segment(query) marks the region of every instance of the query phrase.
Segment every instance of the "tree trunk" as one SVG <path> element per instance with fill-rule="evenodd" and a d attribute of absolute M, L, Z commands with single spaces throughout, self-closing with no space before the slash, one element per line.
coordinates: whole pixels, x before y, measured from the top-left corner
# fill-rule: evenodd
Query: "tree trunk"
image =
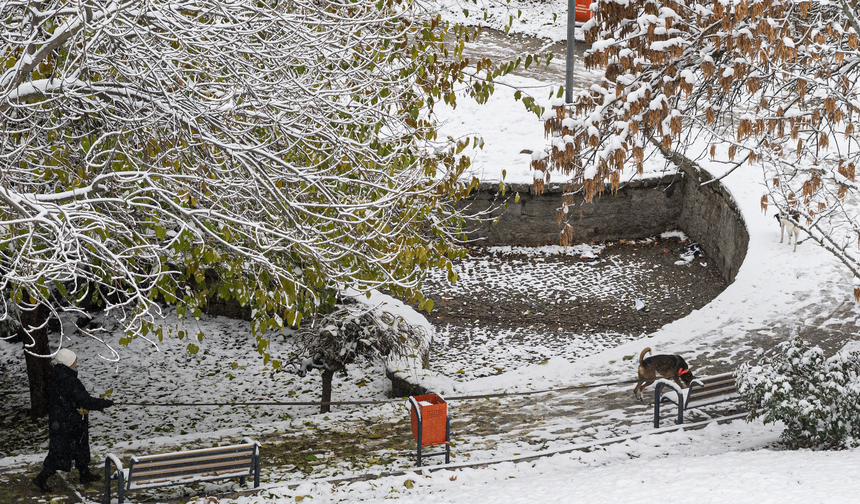
<path fill-rule="evenodd" d="M 48 316 L 48 310 L 46 306 L 41 305 L 30 311 L 21 310 L 20 316 L 21 326 L 18 334 L 25 345 L 35 343 L 30 347 L 25 347 L 25 358 L 29 383 L 31 406 L 30 413 L 32 417 L 37 418 L 46 415 L 48 411 L 48 384 L 50 372 L 50 357 L 46 357 L 51 353 L 48 341 L 48 334 L 46 321 Z M 42 326 L 38 329 L 31 330 L 29 334 L 24 329 L 28 327 Z"/>
<path fill-rule="evenodd" d="M 331 402 L 333 377 L 334 375 L 334 370 L 324 368 L 322 372 L 322 403 Z M 322 404 L 320 408 L 320 413 L 326 413 L 330 412 L 330 404 Z"/>

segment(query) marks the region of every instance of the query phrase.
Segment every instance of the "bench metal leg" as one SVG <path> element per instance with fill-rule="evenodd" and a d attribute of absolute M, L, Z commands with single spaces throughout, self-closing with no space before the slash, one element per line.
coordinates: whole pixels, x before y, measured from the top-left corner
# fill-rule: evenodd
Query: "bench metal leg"
<path fill-rule="evenodd" d="M 450 463 L 450 418 L 446 415 L 446 437 L 445 450 L 446 448 L 445 457 L 445 462 L 446 464 Z"/>
<path fill-rule="evenodd" d="M 118 479 L 117 491 L 118 499 L 118 503 L 122 504 L 124 500 L 125 484 L 125 474 L 122 463 L 118 457 L 111 453 L 108 453 L 105 458 L 105 469 L 104 473 L 105 479 L 105 489 L 103 497 L 103 504 L 111 504 L 111 483 L 114 479 Z M 134 459 L 132 459 L 132 466 L 134 463 Z"/>
<path fill-rule="evenodd" d="M 259 447 L 255 450 L 254 459 L 254 488 L 258 488 L 260 485 L 260 458 Z"/>
<path fill-rule="evenodd" d="M 661 391 L 663 387 L 663 383 L 658 383 L 655 385 L 654 402 L 654 420 L 653 424 L 655 429 L 659 428 L 659 422 L 660 406 L 662 398 L 661 397 Z M 685 403 L 681 390 L 675 390 L 678 397 L 677 403 L 678 407 L 678 412 L 676 424 L 683 424 L 684 403 Z M 675 402 L 669 399 L 666 401 Z"/>
<path fill-rule="evenodd" d="M 421 468 L 422 462 L 422 448 L 423 420 L 421 416 L 418 416 L 417 422 L 418 426 L 417 431 L 417 466 Z"/>
<path fill-rule="evenodd" d="M 103 500 L 103 504 L 111 504 L 111 489 L 112 473 L 111 469 L 112 461 L 109 456 L 105 461 L 105 490 Z M 118 504 L 123 504 L 124 500 L 124 492 L 125 488 L 124 473 L 121 468 L 117 467 L 117 475 L 118 483 L 117 488 Z"/>
<path fill-rule="evenodd" d="M 110 458 L 105 459 L 105 488 L 103 500 L 103 504 L 110 504 L 111 500 L 111 487 L 110 489 L 111 481 L 111 474 L 110 470 L 111 462 Z"/>

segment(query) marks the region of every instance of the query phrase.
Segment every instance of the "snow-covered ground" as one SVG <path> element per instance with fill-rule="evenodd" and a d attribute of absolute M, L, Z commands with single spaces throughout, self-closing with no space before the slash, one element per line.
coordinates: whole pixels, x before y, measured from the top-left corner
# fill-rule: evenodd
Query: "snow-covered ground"
<path fill-rule="evenodd" d="M 554 42 L 565 41 L 567 34 L 567 12 L 568 0 L 439 0 L 438 2 L 445 18 L 455 22 L 501 30 L 509 25 L 509 33 L 528 35 Z M 581 31 L 577 30 L 577 38 L 581 38 Z"/>
<path fill-rule="evenodd" d="M 405 502 L 536 503 L 561 502 L 655 502 L 668 500 L 745 503 L 788 502 L 855 502 L 860 483 L 854 476 L 860 465 L 854 450 L 841 452 L 781 451 L 775 446 L 781 427 L 736 421 L 695 431 L 663 433 L 527 462 L 507 462 L 479 468 L 451 468 L 338 485 L 302 481 L 291 474 L 265 482 L 266 489 L 256 496 L 236 498 L 236 503 L 339 502 L 380 502 L 395 499 Z M 731 362 L 735 353 L 754 345 L 751 335 L 776 339 L 812 328 L 836 334 L 860 320 L 860 312 L 852 297 L 852 280 L 835 259 L 806 242 L 796 249 L 779 242 L 779 229 L 771 214 L 763 215 L 758 204 L 764 189 L 761 172 L 754 166 L 736 171 L 722 181 L 739 205 L 750 234 L 749 251 L 734 283 L 705 307 L 638 340 L 576 360 L 554 359 L 543 365 L 525 366 L 497 376 L 462 382 L 440 375 L 422 377 L 447 394 L 537 389 L 632 377 L 636 367 L 622 358 L 649 346 L 661 353 L 679 352 L 706 361 L 718 347 L 725 351 L 716 358 Z M 110 390 L 118 402 L 223 402 L 266 400 L 316 400 L 319 388 L 318 374 L 302 378 L 263 367 L 245 322 L 206 317 L 193 325 L 206 335 L 194 357 L 183 352 L 187 342 L 167 339 L 157 348 L 139 339 L 121 352 L 124 359 L 115 365 L 97 358 L 103 351 L 96 342 L 73 339 L 66 344 L 80 355 L 81 378 L 91 392 Z M 93 452 L 100 455 L 112 449 L 185 445 L 211 437 L 282 431 L 308 424 L 318 429 L 336 422 L 393 420 L 407 414 L 404 404 L 396 403 L 367 408 L 343 409 L 321 419 L 309 405 L 286 408 L 171 408 L 168 415 L 155 408 L 117 407 L 91 418 Z M 446 135 L 481 133 L 486 141 L 483 150 L 474 154 L 473 169 L 484 180 L 499 180 L 504 169 L 507 182 L 530 182 L 529 156 L 520 152 L 545 147 L 542 123 L 513 99 L 513 89 L 497 84 L 495 95 L 482 107 L 464 100 L 447 117 Z M 335 400 L 365 399 L 384 400 L 387 385 L 381 369 L 353 369 L 348 377 L 336 377 Z M 564 29 L 547 14 L 527 9 L 531 4 L 542 9 L 553 3 L 510 2 L 524 13 L 514 27 L 518 32 L 557 38 Z M 0 447 L 0 469 L 40 463 L 47 447 L 44 436 L 27 451 Z M 20 373 L 20 346 L 0 343 L 4 373 Z M 545 101 L 551 84 L 512 76 L 504 82 L 531 89 L 534 97 Z M 25 402 L 25 391 L 18 389 L 0 397 L 5 406 Z M 651 174 L 668 169 L 662 161 L 654 159 L 648 169 Z M 275 336 L 272 353 L 289 350 Z M 703 166 L 718 175 L 721 168 L 702 160 Z M 413 365 L 407 371 L 417 376 L 424 372 Z M 497 457 L 513 457 L 513 453 L 496 452 Z M 170 314 L 166 323 L 178 324 Z M 618 412 L 606 412 L 608 421 Z"/>
<path fill-rule="evenodd" d="M 521 463 L 508 462 L 477 469 L 470 468 L 430 472 L 416 472 L 346 485 L 303 484 L 294 488 L 282 487 L 264 491 L 260 496 L 235 499 L 236 503 L 286 502 L 301 497 L 315 503 L 358 502 L 386 502 L 394 499 L 404 503 L 502 503 L 525 504 L 572 503 L 654 503 L 672 501 L 700 503 L 801 503 L 820 502 L 845 503 L 856 502 L 860 481 L 851 477 L 860 467 L 855 452 L 778 451 L 762 446 L 776 438 L 774 431 L 759 425 L 736 422 L 728 425 L 712 424 L 701 430 L 649 436 L 608 446 L 588 452 L 574 452 Z"/>
<path fill-rule="evenodd" d="M 680 248 L 691 243 L 683 232 L 673 231 L 653 238 L 597 245 L 583 244 L 565 249 L 559 246 L 523 247 L 488 247 L 476 250 L 453 266 L 458 281 L 450 283 L 444 271 L 431 272 L 425 284 L 426 293 L 434 299 L 434 311 L 429 316 L 436 328 L 431 356 L 433 370 L 463 382 L 555 358 L 573 361 L 616 346 L 622 341 L 638 340 L 655 329 L 700 307 L 725 288 L 717 268 L 706 258 L 694 261 L 692 255 L 684 256 Z"/>

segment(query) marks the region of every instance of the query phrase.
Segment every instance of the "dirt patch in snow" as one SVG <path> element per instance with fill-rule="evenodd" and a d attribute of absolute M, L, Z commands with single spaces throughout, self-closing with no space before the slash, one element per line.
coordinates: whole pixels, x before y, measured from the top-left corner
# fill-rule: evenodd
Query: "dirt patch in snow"
<path fill-rule="evenodd" d="M 599 253 L 560 253 L 546 254 L 512 251 L 506 254 L 500 249 L 475 249 L 454 267 L 459 279 L 452 284 L 440 275 L 428 279 L 427 289 L 436 306 L 429 317 L 437 332 L 431 354 L 432 366 L 442 373 L 467 379 L 492 375 L 512 368 L 558 356 L 574 360 L 643 336 L 704 306 L 726 288 L 719 271 L 706 254 L 683 260 L 682 251 L 691 243 L 675 238 L 609 244 Z"/>

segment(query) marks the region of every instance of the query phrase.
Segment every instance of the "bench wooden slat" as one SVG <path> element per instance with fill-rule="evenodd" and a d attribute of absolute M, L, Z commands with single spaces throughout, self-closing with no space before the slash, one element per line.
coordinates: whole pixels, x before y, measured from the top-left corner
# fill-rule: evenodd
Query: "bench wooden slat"
<path fill-rule="evenodd" d="M 239 478 L 243 476 L 238 474 L 222 474 L 209 476 L 198 476 L 181 479 L 148 480 L 144 482 L 133 482 L 127 485 L 124 491 L 130 491 L 141 490 L 194 483 L 199 483 L 215 481 L 234 478 Z"/>
<path fill-rule="evenodd" d="M 250 474 L 252 459 L 236 462 L 233 461 L 215 462 L 209 464 L 190 467 L 186 466 L 171 466 L 165 467 L 161 466 L 151 467 L 146 470 L 140 471 L 135 467 L 131 475 L 130 480 L 136 481 L 169 478 L 176 476 L 180 476 L 198 474 L 208 474 L 218 471 L 234 473 L 242 469 L 245 474 Z"/>
<path fill-rule="evenodd" d="M 721 380 L 730 379 L 734 380 L 734 373 L 730 372 L 731 373 L 725 373 L 717 375 L 713 375 L 708 377 L 702 378 L 697 378 L 701 381 L 706 384 L 710 382 Z"/>
<path fill-rule="evenodd" d="M 254 473 L 249 473 L 248 468 L 244 467 L 237 471 L 214 471 L 207 473 L 192 472 L 187 474 L 178 473 L 157 477 L 147 478 L 141 479 L 135 478 L 128 483 L 128 490 L 148 488 L 155 488 L 164 486 L 177 485 L 194 482 L 246 477 Z"/>
<path fill-rule="evenodd" d="M 243 460 L 249 461 L 253 459 L 253 452 L 246 452 L 242 453 L 227 453 L 219 455 L 208 455 L 204 457 L 199 457 L 178 459 L 173 457 L 162 459 L 149 459 L 143 462 L 134 461 L 134 466 L 135 470 L 145 470 L 151 467 L 188 466 L 205 465 L 214 461 L 220 461 Z"/>
<path fill-rule="evenodd" d="M 708 384 L 703 387 L 696 387 L 691 389 L 690 394 L 694 395 L 702 391 L 707 391 L 728 388 L 736 388 L 736 384 L 732 381 L 722 381 L 717 383 Z"/>
<path fill-rule="evenodd" d="M 723 384 L 727 384 L 729 383 L 734 384 L 736 379 L 732 376 L 727 376 L 729 377 L 722 378 L 718 380 L 707 380 L 709 381 L 702 380 L 705 388 L 716 386 Z"/>
<path fill-rule="evenodd" d="M 736 381 L 733 373 L 726 373 L 719 375 L 696 379 L 703 386 L 693 384 L 687 393 L 686 398 L 679 407 L 677 424 L 683 423 L 683 413 L 685 409 L 708 405 L 730 400 L 738 396 Z M 667 402 L 678 403 L 667 396 L 659 396 L 659 390 L 664 386 L 658 383 L 658 387 L 655 391 L 654 416 L 654 427 L 659 428 L 659 411 L 661 402 Z M 700 404 L 705 401 L 716 398 L 721 399 Z"/>
<path fill-rule="evenodd" d="M 125 491 L 176 485 L 200 481 L 209 481 L 238 478 L 243 485 L 246 477 L 254 477 L 254 488 L 259 487 L 260 469 L 258 443 L 248 438 L 243 438 L 244 444 L 162 454 L 133 457 L 128 469 L 123 469 L 121 462 L 115 455 L 108 454 L 105 470 L 106 477 L 105 494 L 105 501 L 110 501 L 110 479 L 119 479 L 118 502 L 122 504 Z M 117 471 L 111 477 L 110 468 L 111 463 L 117 466 Z"/>
<path fill-rule="evenodd" d="M 229 446 L 185 451 L 135 457 L 135 464 L 143 463 L 152 460 L 180 460 L 189 458 L 193 458 L 210 454 L 221 454 L 243 452 L 248 452 L 253 453 L 255 448 L 254 444 L 245 444 L 241 445 L 233 445 Z"/>
<path fill-rule="evenodd" d="M 725 396 L 730 396 L 737 394 L 737 391 L 735 387 L 725 387 L 725 388 L 714 390 L 705 390 L 704 393 L 698 394 L 693 397 L 691 397 L 687 404 L 687 408 L 696 407 L 689 404 L 694 401 L 697 403 L 707 399 L 711 399 L 717 397 Z M 727 397 L 726 401 L 730 398 Z"/>
<path fill-rule="evenodd" d="M 716 392 L 723 393 L 731 392 L 737 390 L 736 383 L 721 383 L 716 385 L 700 388 L 696 388 L 691 390 L 688 395 L 692 398 L 697 398 L 704 395 L 711 394 Z"/>

